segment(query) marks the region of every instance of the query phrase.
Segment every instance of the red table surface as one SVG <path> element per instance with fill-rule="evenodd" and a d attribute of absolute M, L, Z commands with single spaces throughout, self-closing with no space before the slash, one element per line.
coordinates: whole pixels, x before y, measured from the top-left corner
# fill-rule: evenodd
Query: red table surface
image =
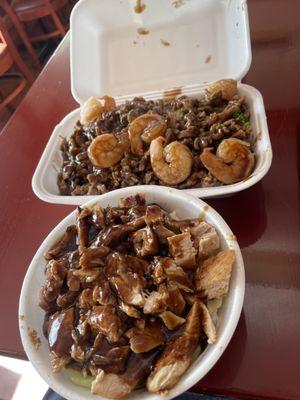
<path fill-rule="evenodd" d="M 264 97 L 274 155 L 273 164 L 267 176 L 255 186 L 233 197 L 208 201 L 226 220 L 238 238 L 244 258 L 246 273 L 246 293 L 244 307 L 236 332 L 224 354 L 212 370 L 192 389 L 196 391 L 206 391 L 243 398 L 300 399 L 300 381 L 299 377 L 300 355 L 300 239 L 299 216 L 300 84 L 300 0 L 249 0 L 249 11 L 253 55 L 252 66 L 244 81 L 259 89 Z M 25 272 L 36 250 L 49 231 L 75 207 L 48 204 L 41 201 L 32 193 L 31 179 L 39 159 L 56 123 L 77 105 L 70 94 L 69 43 L 66 39 L 43 71 L 0 136 L 0 179 L 1 185 L 0 208 L 0 353 L 25 358 L 18 331 L 18 299 Z"/>

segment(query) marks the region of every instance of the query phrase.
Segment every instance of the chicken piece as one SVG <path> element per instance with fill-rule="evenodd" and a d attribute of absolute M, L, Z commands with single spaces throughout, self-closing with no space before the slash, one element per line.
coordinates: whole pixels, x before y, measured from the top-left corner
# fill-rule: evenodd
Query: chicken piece
<path fill-rule="evenodd" d="M 69 357 L 71 348 L 73 343 L 72 332 L 74 328 L 74 308 L 69 308 L 63 312 L 54 314 L 50 318 L 48 326 L 48 330 L 47 335 L 50 351 L 59 357 Z"/>
<path fill-rule="evenodd" d="M 153 224 L 152 228 L 158 239 L 160 243 L 165 245 L 166 243 L 167 245 L 168 241 L 167 239 L 175 234 L 175 233 L 163 225 L 163 224 L 159 222 Z"/>
<path fill-rule="evenodd" d="M 216 342 L 217 338 L 216 327 L 206 306 L 203 302 L 199 302 L 200 306 L 202 310 L 202 326 L 203 330 L 206 335 L 208 340 L 207 339 L 208 344 L 212 344 Z"/>
<path fill-rule="evenodd" d="M 70 358 L 71 357 L 67 356 L 60 357 L 55 354 L 56 353 L 50 352 L 49 355 L 51 366 L 52 372 L 54 373 L 58 373 L 62 371 L 62 370 L 70 360 Z"/>
<path fill-rule="evenodd" d="M 187 304 L 191 306 L 197 301 L 199 301 L 199 299 L 195 294 L 187 293 L 183 293 L 183 296 Z"/>
<path fill-rule="evenodd" d="M 73 304 L 78 295 L 78 292 L 69 290 L 67 292 L 60 294 L 57 298 L 56 302 L 57 306 L 61 308 L 65 308 Z"/>
<path fill-rule="evenodd" d="M 78 306 L 79 308 L 88 310 L 89 309 L 97 303 L 93 300 L 93 292 L 91 288 L 85 288 L 81 293 L 78 300 Z"/>
<path fill-rule="evenodd" d="M 77 270 L 72 271 L 74 276 L 79 277 L 80 281 L 83 282 L 89 283 L 94 281 L 101 277 L 103 274 L 103 268 L 89 268 L 83 269 L 81 268 Z"/>
<path fill-rule="evenodd" d="M 135 194 L 137 195 L 126 197 L 128 198 L 120 198 L 119 201 L 119 205 L 120 207 L 131 208 L 137 206 L 145 206 L 145 196 L 140 194 Z"/>
<path fill-rule="evenodd" d="M 202 221 L 197 225 L 193 227 L 186 228 L 186 230 L 190 232 L 192 239 L 200 257 L 201 258 L 205 258 L 213 254 L 217 250 L 219 249 L 220 245 L 220 241 L 219 236 L 215 228 L 204 221 Z"/>
<path fill-rule="evenodd" d="M 123 220 L 123 222 L 131 222 L 135 220 L 143 220 L 144 225 L 146 225 L 145 219 L 146 207 L 145 205 L 136 205 L 138 206 L 131 207 L 127 212 L 127 213 L 126 217 L 122 218 Z M 135 224 L 137 223 L 136 221 Z"/>
<path fill-rule="evenodd" d="M 198 219 L 200 218 L 193 219 L 179 220 L 174 217 L 174 214 L 166 214 L 164 219 L 165 225 L 166 227 L 170 229 L 176 233 L 184 232 L 186 228 L 198 225 L 200 220 Z"/>
<path fill-rule="evenodd" d="M 196 268 L 196 251 L 191 240 L 191 236 L 189 232 L 185 232 L 177 235 L 172 236 L 168 238 L 169 250 L 177 265 L 181 266 L 184 269 L 192 269 Z"/>
<path fill-rule="evenodd" d="M 96 367 L 103 369 L 107 373 L 115 373 L 119 374 L 124 372 L 126 367 L 126 363 L 130 350 L 127 340 L 122 340 L 115 344 L 111 345 L 101 333 L 96 337 L 93 347 L 93 352 L 91 358 L 91 364 Z"/>
<path fill-rule="evenodd" d="M 115 243 L 123 239 L 130 233 L 137 229 L 134 225 L 122 224 L 120 225 L 115 225 L 109 226 L 105 228 L 99 233 L 94 241 L 91 245 L 90 247 L 98 247 L 101 245 L 106 246 L 110 246 Z"/>
<path fill-rule="evenodd" d="M 127 222 L 127 224 L 130 228 L 131 227 L 136 230 L 139 229 L 143 228 L 146 225 L 145 220 L 145 216 L 142 216 Z"/>
<path fill-rule="evenodd" d="M 80 255 L 84 248 L 88 246 L 89 236 L 89 223 L 88 218 L 90 214 L 90 212 L 88 208 L 83 207 L 83 208 L 79 207 L 77 208 L 76 217 L 76 222 L 78 237 L 78 246 Z"/>
<path fill-rule="evenodd" d="M 80 345 L 85 345 L 89 340 L 91 329 L 88 321 L 88 317 L 86 315 L 82 315 L 84 316 L 81 316 L 76 327 L 76 333 L 75 335 L 73 330 L 72 335 L 74 342 L 75 342 Z"/>
<path fill-rule="evenodd" d="M 99 246 L 101 247 L 91 248 L 86 248 L 82 250 L 81 255 L 79 262 L 80 266 L 84 269 L 85 269 L 102 266 L 104 263 L 103 257 L 107 256 L 111 250 L 109 247 L 103 246 Z"/>
<path fill-rule="evenodd" d="M 141 318 L 141 313 L 134 307 L 123 302 L 124 301 L 119 300 L 119 304 L 118 304 L 120 309 L 128 316 L 132 318 L 137 318 L 137 319 Z"/>
<path fill-rule="evenodd" d="M 201 258 L 205 258 L 213 254 L 217 250 L 219 249 L 220 245 L 220 240 L 215 228 L 211 227 L 213 228 L 207 232 L 202 236 L 199 238 L 199 242 L 198 253 L 200 257 Z"/>
<path fill-rule="evenodd" d="M 71 291 L 79 291 L 80 289 L 80 278 L 75 275 L 74 275 L 72 270 L 69 270 L 67 274 L 67 285 Z"/>
<path fill-rule="evenodd" d="M 109 279 L 112 286 L 114 290 L 121 300 L 130 305 L 141 307 L 143 307 L 145 303 L 145 297 L 143 291 L 144 286 L 145 288 L 145 283 L 143 279 L 139 275 L 135 273 L 128 272 L 120 276 L 113 276 Z"/>
<path fill-rule="evenodd" d="M 132 234 L 131 238 L 134 246 L 134 249 L 137 255 L 142 257 L 149 256 L 153 255 L 158 253 L 159 249 L 159 244 L 156 236 L 150 227 L 146 226 L 148 227 L 143 228 Z"/>
<path fill-rule="evenodd" d="M 108 282 L 104 280 L 103 280 L 98 283 L 95 286 L 93 290 L 92 297 L 94 303 L 98 303 L 101 305 L 106 305 L 110 304 L 112 305 L 116 305 L 117 303 L 116 297 L 112 291 Z"/>
<path fill-rule="evenodd" d="M 75 225 L 74 225 L 67 227 L 66 231 L 60 240 L 49 250 L 44 254 L 44 259 L 49 260 L 54 259 L 62 257 L 65 253 L 72 251 L 75 251 L 77 248 L 76 244 L 76 240 L 77 230 Z"/>
<path fill-rule="evenodd" d="M 105 335 L 110 343 L 118 342 L 123 334 L 126 328 L 125 319 L 122 315 L 118 315 L 116 308 L 112 305 L 107 305 L 103 306 L 94 306 L 91 314 L 89 318 L 89 323 L 92 329 Z"/>
<path fill-rule="evenodd" d="M 130 347 L 133 352 L 138 353 L 145 353 L 161 345 L 165 342 L 165 338 L 163 333 L 161 324 L 156 321 L 155 323 L 147 323 L 144 328 L 134 327 L 128 330 L 125 334 L 130 340 Z"/>
<path fill-rule="evenodd" d="M 199 303 L 196 302 L 189 311 L 183 331 L 181 335 L 169 341 L 164 350 L 157 360 L 152 371 L 148 377 L 146 385 L 149 392 L 156 393 L 164 391 L 173 388 L 180 378 L 188 368 L 199 341 L 200 331 L 200 311 L 201 311 Z"/>
<path fill-rule="evenodd" d="M 146 299 L 144 306 L 143 311 L 146 314 L 153 314 L 160 313 L 166 310 L 167 308 L 167 302 L 169 297 L 168 292 L 165 285 L 163 284 L 159 286 L 158 291 L 154 291 L 150 293 L 150 294 Z"/>
<path fill-rule="evenodd" d="M 126 371 L 122 374 L 107 374 L 101 369 L 94 381 L 93 381 L 91 390 L 93 394 L 105 397 L 111 399 L 120 399 L 128 395 L 144 381 L 145 377 L 149 374 L 153 361 L 158 353 L 157 349 L 150 352 L 137 354 L 138 353 L 131 353 L 128 360 Z"/>
<path fill-rule="evenodd" d="M 158 285 L 162 283 L 166 280 L 167 276 L 164 269 L 163 264 L 160 260 L 162 259 L 159 257 L 155 257 L 153 262 L 151 266 L 152 266 L 152 270 L 151 275 L 153 279 L 154 283 Z"/>
<path fill-rule="evenodd" d="M 145 219 L 146 223 L 148 226 L 152 226 L 155 223 L 162 223 L 164 220 L 164 216 L 165 212 L 157 205 L 148 205 L 146 209 L 146 214 Z"/>
<path fill-rule="evenodd" d="M 183 311 L 185 307 L 185 301 L 179 289 L 176 284 L 168 283 L 170 284 L 167 284 L 168 297 L 167 302 L 167 308 L 174 313 L 180 315 Z"/>
<path fill-rule="evenodd" d="M 202 263 L 201 267 L 196 270 L 195 275 L 195 285 L 200 297 L 209 299 L 218 298 L 223 296 L 228 293 L 229 284 L 232 268 L 233 263 L 235 258 L 235 252 L 232 250 L 225 249 L 227 250 L 220 251 L 216 256 L 213 256 L 207 259 Z"/>
<path fill-rule="evenodd" d="M 180 317 L 170 311 L 164 311 L 163 313 L 159 314 L 160 318 L 161 318 L 168 329 L 172 331 L 180 326 L 186 322 L 185 318 Z"/>
<path fill-rule="evenodd" d="M 160 258 L 160 262 L 162 265 L 164 270 L 167 277 L 167 281 L 175 285 L 181 290 L 185 292 L 193 292 L 193 285 L 191 281 L 186 273 L 180 266 L 176 265 L 176 264 L 173 259 L 166 257 L 162 258 Z"/>
<path fill-rule="evenodd" d="M 51 260 L 48 264 L 46 270 L 47 279 L 46 280 L 40 291 L 39 306 L 46 311 L 54 311 L 58 308 L 55 305 L 58 296 L 59 296 L 65 277 L 67 273 L 67 269 L 57 260 Z"/>
<path fill-rule="evenodd" d="M 145 275 L 150 273 L 150 264 L 146 261 L 140 258 L 134 256 L 128 255 L 126 255 L 125 258 L 127 266 L 127 267 L 131 272 L 139 274 L 141 276 Z"/>
<path fill-rule="evenodd" d="M 220 307 L 221 307 L 223 302 L 223 298 L 216 298 L 214 299 L 208 300 L 207 304 L 207 308 L 209 312 L 213 322 L 216 326 L 218 319 L 218 311 Z"/>
<path fill-rule="evenodd" d="M 128 272 L 138 274 L 141 278 L 145 274 L 149 274 L 150 270 L 150 264 L 146 261 L 140 258 L 134 256 L 123 254 L 119 252 L 114 252 L 108 259 L 107 266 L 105 270 L 105 273 L 108 278 L 112 276 L 120 276 L 126 280 L 126 276 Z"/>
<path fill-rule="evenodd" d="M 126 217 L 126 209 L 122 207 L 114 207 L 108 206 L 105 210 L 105 219 L 106 225 L 110 225 L 109 226 L 118 224 L 122 222 L 123 222 L 123 218 Z"/>
<path fill-rule="evenodd" d="M 105 228 L 106 227 L 104 211 L 100 205 L 96 204 L 96 205 L 89 207 L 90 213 L 90 219 L 93 224 L 99 229 L 101 230 Z"/>
<path fill-rule="evenodd" d="M 76 361 L 81 363 L 85 361 L 85 357 L 86 357 L 84 350 L 76 343 L 74 343 L 71 348 L 71 358 Z"/>

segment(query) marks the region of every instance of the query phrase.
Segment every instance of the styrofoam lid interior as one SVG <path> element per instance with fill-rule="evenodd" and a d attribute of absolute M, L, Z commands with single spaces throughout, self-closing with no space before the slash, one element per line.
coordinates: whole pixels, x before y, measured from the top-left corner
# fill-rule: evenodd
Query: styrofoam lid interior
<path fill-rule="evenodd" d="M 135 11 L 137 0 L 81 0 L 73 10 L 71 18 L 71 85 L 74 98 L 81 103 L 91 96 L 112 95 L 119 96 L 198 84 L 202 85 L 219 79 L 228 77 L 240 80 L 248 71 L 251 60 L 251 52 L 247 9 L 245 0 L 141 0 L 146 7 L 140 14 Z M 143 29 L 147 32 L 147 34 L 141 34 Z"/>

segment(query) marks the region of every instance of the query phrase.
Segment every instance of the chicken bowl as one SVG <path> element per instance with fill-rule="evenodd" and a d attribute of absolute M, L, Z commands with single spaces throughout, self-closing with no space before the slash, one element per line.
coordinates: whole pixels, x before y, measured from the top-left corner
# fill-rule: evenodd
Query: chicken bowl
<path fill-rule="evenodd" d="M 23 345 L 29 359 L 37 371 L 53 390 L 68 400 L 107 398 L 158 399 L 162 395 L 167 399 L 174 398 L 194 385 L 209 371 L 220 357 L 231 339 L 239 319 L 243 303 L 245 282 L 243 261 L 236 238 L 221 217 L 210 207 L 202 201 L 175 189 L 153 186 L 141 186 L 117 190 L 98 197 L 68 215 L 45 239 L 31 262 L 23 283 L 19 307 L 20 332 Z"/>

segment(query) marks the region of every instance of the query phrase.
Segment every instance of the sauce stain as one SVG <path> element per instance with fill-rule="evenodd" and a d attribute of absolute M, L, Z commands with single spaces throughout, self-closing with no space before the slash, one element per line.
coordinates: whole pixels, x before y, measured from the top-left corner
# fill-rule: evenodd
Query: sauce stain
<path fill-rule="evenodd" d="M 166 46 L 170 46 L 172 44 L 170 42 L 166 40 L 161 38 L 160 41 L 162 45 Z"/>
<path fill-rule="evenodd" d="M 145 10 L 146 6 L 146 5 L 142 3 L 142 0 L 136 0 L 136 4 L 134 8 L 134 11 L 139 14 L 143 12 Z"/>
<path fill-rule="evenodd" d="M 237 241 L 237 240 L 236 236 L 232 233 L 228 235 L 227 238 L 229 240 L 233 241 Z"/>
<path fill-rule="evenodd" d="M 176 98 L 176 96 L 180 95 L 182 92 L 182 88 L 180 87 L 174 87 L 173 89 L 167 90 L 163 92 L 163 99 L 167 100 Z"/>
<path fill-rule="evenodd" d="M 19 320 L 23 320 L 22 321 L 25 319 L 24 315 L 19 315 Z"/>
<path fill-rule="evenodd" d="M 203 212 L 201 212 L 199 216 L 199 220 L 204 221 L 205 221 L 205 215 L 208 210 L 209 210 L 209 206 L 207 205 L 206 204 L 203 208 Z"/>
<path fill-rule="evenodd" d="M 181 6 L 185 4 L 185 0 L 174 0 L 172 3 L 175 8 L 179 8 Z"/>
<path fill-rule="evenodd" d="M 207 64 L 211 61 L 212 57 L 211 55 L 208 55 L 205 60 L 205 64 Z"/>
<path fill-rule="evenodd" d="M 138 43 L 135 41 L 133 41 L 133 44 L 136 45 Z"/>
<path fill-rule="evenodd" d="M 137 30 L 138 34 L 141 35 L 147 35 L 149 34 L 149 30 L 145 29 L 147 28 L 139 27 Z"/>
<path fill-rule="evenodd" d="M 37 332 L 33 329 L 29 329 L 31 328 L 27 327 L 27 330 L 29 338 L 31 342 L 37 351 L 39 349 L 41 342 L 40 337 L 39 339 Z"/>

